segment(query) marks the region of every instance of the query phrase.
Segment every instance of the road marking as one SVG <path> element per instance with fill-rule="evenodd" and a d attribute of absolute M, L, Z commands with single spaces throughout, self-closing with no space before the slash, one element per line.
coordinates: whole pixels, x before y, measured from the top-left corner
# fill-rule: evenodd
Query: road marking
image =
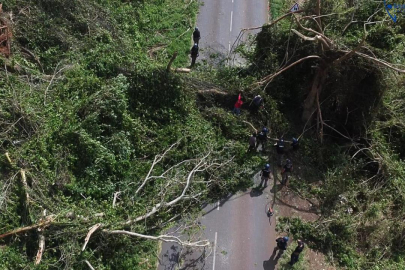
<path fill-rule="evenodd" d="M 217 209 L 219 212 L 220 202 L 221 201 L 218 201 L 217 204 Z"/>
<path fill-rule="evenodd" d="M 231 15 L 230 24 L 230 32 L 232 32 L 232 21 L 233 15 L 233 11 L 231 11 Z"/>
<path fill-rule="evenodd" d="M 229 53 L 231 49 L 231 45 L 229 40 L 228 49 Z"/>
<path fill-rule="evenodd" d="M 215 232 L 215 236 L 214 247 L 213 264 L 213 270 L 215 270 L 215 264 L 216 260 L 215 262 L 216 257 L 216 253 L 217 237 L 217 232 Z"/>

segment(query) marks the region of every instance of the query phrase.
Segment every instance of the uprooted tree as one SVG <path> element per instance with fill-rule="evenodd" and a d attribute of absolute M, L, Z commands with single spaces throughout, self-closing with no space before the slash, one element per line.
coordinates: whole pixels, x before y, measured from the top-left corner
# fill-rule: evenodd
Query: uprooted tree
<path fill-rule="evenodd" d="M 143 239 L 175 243 L 181 246 L 197 248 L 211 248 L 208 240 L 200 239 L 199 230 L 194 229 L 200 225 L 193 218 L 187 219 L 188 213 L 184 212 L 188 205 L 197 202 L 215 186 L 227 185 L 218 181 L 218 170 L 223 166 L 232 161 L 232 158 L 225 159 L 217 152 L 210 150 L 194 158 L 175 163 L 170 163 L 170 154 L 180 144 L 180 140 L 172 145 L 161 154 L 156 155 L 145 177 L 126 184 L 112 195 L 112 207 L 119 213 L 128 207 L 140 213 L 120 219 L 116 216 L 111 219 L 108 213 L 92 213 L 87 216 L 76 214 L 71 208 L 59 213 L 49 213 L 45 208 L 42 213 L 42 217 L 37 220 L 25 220 L 29 225 L 11 230 L 0 235 L 0 239 L 7 242 L 16 236 L 29 235 L 26 241 L 33 242 L 38 239 L 38 248 L 35 264 L 39 264 L 43 255 L 46 251 L 46 239 L 52 239 L 51 249 L 55 248 L 55 241 L 59 234 L 69 234 L 71 239 L 78 244 L 82 245 L 81 252 L 85 251 L 87 246 L 91 244 L 92 239 L 98 238 L 92 246 L 93 250 L 98 250 L 101 242 L 105 246 L 105 238 L 113 237 L 113 235 L 124 235 Z M 33 202 L 39 203 L 41 199 L 40 187 L 34 184 L 28 185 L 26 171 L 17 167 L 7 153 L 7 158 L 10 164 L 17 172 L 3 187 L 2 199 L 3 208 L 6 206 L 13 179 L 19 176 L 21 180 L 20 184 L 23 190 L 21 194 L 27 213 L 36 211 Z M 176 230 L 166 234 L 159 233 L 163 226 L 180 218 L 182 217 L 183 221 Z M 69 258 L 75 255 L 71 254 L 67 256 L 62 256 L 66 266 L 70 265 Z M 142 202 L 146 207 L 138 210 L 135 206 Z M 151 189 L 155 191 L 153 196 L 148 195 Z M 84 260 L 86 264 L 92 267 L 90 261 Z M 132 229 L 141 231 L 132 231 Z M 65 241 L 61 239 L 57 241 Z"/>
<path fill-rule="evenodd" d="M 339 73 L 355 74 L 355 68 L 359 67 L 368 74 L 382 74 L 381 67 L 400 73 L 405 73 L 404 65 L 393 64 L 384 59 L 385 55 L 379 52 L 377 48 L 384 45 L 376 44 L 383 37 L 379 36 L 382 27 L 385 31 L 391 20 L 385 15 L 383 2 L 370 4 L 361 2 L 329 1 L 313 0 L 306 3 L 303 11 L 285 14 L 267 26 L 263 26 L 263 32 L 276 34 L 270 29 L 276 27 L 281 22 L 291 19 L 284 47 L 278 50 L 280 53 L 284 48 L 285 53 L 276 55 L 272 59 L 283 56 L 279 66 L 270 69 L 275 71 L 263 77 L 254 87 L 263 87 L 267 91 L 271 91 L 271 84 L 276 78 L 283 74 L 295 72 L 297 67 L 311 76 L 312 83 L 305 86 L 310 89 L 302 104 L 302 120 L 307 123 L 315 118 L 318 133 L 322 141 L 325 126 L 332 128 L 323 117 L 321 95 L 326 86 L 333 88 L 333 84 L 338 85 L 344 88 L 346 82 L 342 82 L 338 75 Z M 265 43 L 268 39 L 259 36 L 260 53 L 265 54 L 269 44 Z M 328 93 L 324 100 L 337 95 L 338 90 L 333 93 Z M 347 105 L 346 123 L 350 112 L 359 108 L 350 109 Z M 363 11 L 372 8 L 371 16 Z M 337 97 L 335 103 L 342 102 Z M 257 58 L 263 58 L 261 54 Z M 352 91 L 360 91 L 356 89 Z"/>

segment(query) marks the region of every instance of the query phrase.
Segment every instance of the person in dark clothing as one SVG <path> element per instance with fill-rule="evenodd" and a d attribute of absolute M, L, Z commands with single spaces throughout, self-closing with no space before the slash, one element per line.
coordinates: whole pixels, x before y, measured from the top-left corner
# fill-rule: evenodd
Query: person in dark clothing
<path fill-rule="evenodd" d="M 298 139 L 297 139 L 293 137 L 292 140 L 292 141 L 291 145 L 294 151 L 298 150 L 299 146 L 299 142 Z"/>
<path fill-rule="evenodd" d="M 294 265 L 299 259 L 299 256 L 300 254 L 303 250 L 305 246 L 302 240 L 298 240 L 298 245 L 294 251 L 291 255 L 291 261 L 289 263 L 290 265 Z"/>
<path fill-rule="evenodd" d="M 255 132 L 251 134 L 253 135 L 249 138 L 249 145 L 248 152 L 254 151 L 256 148 L 256 144 L 257 140 L 256 137 L 256 133 Z"/>
<path fill-rule="evenodd" d="M 281 168 L 282 165 L 282 162 L 284 154 L 284 139 L 282 138 L 280 138 L 275 144 L 277 152 L 278 164 Z"/>
<path fill-rule="evenodd" d="M 261 96 L 259 95 L 257 95 L 257 97 L 256 95 L 252 101 L 253 110 L 256 112 L 259 110 L 263 103 L 263 100 Z"/>
<path fill-rule="evenodd" d="M 274 256 L 279 249 L 279 252 L 277 256 L 279 259 L 287 248 L 288 243 L 289 239 L 289 238 L 285 236 L 286 237 L 280 237 L 276 239 L 277 244 L 278 245 L 274 248 L 272 256 L 273 254 Z"/>
<path fill-rule="evenodd" d="M 197 43 L 196 42 L 192 48 L 191 47 L 191 52 L 190 52 L 192 60 L 191 67 L 193 67 L 195 65 L 196 59 L 199 55 L 199 48 Z"/>
<path fill-rule="evenodd" d="M 267 141 L 267 135 L 269 131 L 266 127 L 263 127 L 262 131 L 258 134 L 257 139 L 257 144 L 256 149 L 261 143 L 262 147 L 262 151 L 264 152 L 266 147 Z"/>
<path fill-rule="evenodd" d="M 262 168 L 261 175 L 261 181 L 259 187 L 261 187 L 263 182 L 264 182 L 264 188 L 267 187 L 267 183 L 270 176 L 270 165 L 268 164 L 266 164 L 264 168 L 263 170 Z"/>
<path fill-rule="evenodd" d="M 199 44 L 199 41 L 201 37 L 200 32 L 198 28 L 199 27 L 195 27 L 195 29 L 193 33 L 193 40 L 195 44 Z"/>
<path fill-rule="evenodd" d="M 287 159 L 282 172 L 282 184 L 286 186 L 288 186 L 288 180 L 289 176 L 293 169 L 293 165 L 291 160 L 289 159 Z"/>

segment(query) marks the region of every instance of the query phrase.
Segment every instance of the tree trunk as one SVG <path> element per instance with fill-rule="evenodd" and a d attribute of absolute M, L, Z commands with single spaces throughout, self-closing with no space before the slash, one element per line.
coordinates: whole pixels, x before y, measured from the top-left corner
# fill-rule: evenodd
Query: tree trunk
<path fill-rule="evenodd" d="M 313 80 L 311 90 L 304 102 L 304 108 L 302 116 L 302 120 L 305 122 L 309 121 L 313 114 L 317 108 L 316 99 L 317 99 L 317 95 L 321 93 L 322 88 L 327 76 L 328 68 L 326 65 L 321 63 L 317 70 L 317 72 Z"/>

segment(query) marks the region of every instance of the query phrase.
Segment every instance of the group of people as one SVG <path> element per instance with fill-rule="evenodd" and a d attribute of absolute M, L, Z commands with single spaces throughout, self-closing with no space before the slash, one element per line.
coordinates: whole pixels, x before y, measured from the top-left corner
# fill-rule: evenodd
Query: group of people
<path fill-rule="evenodd" d="M 284 237 L 280 237 L 276 239 L 277 244 L 273 251 L 272 257 L 273 256 L 275 256 L 278 250 L 277 258 L 280 258 L 284 252 L 287 248 L 289 239 L 289 237 L 285 236 Z M 300 253 L 302 252 L 305 246 L 304 242 L 302 240 L 298 239 L 297 241 L 298 245 L 294 251 L 291 255 L 291 259 L 289 263 L 291 265 L 295 264 L 298 261 Z"/>
<path fill-rule="evenodd" d="M 264 107 L 264 103 L 263 99 L 260 95 L 256 95 L 253 99 L 249 106 L 252 110 L 253 111 L 257 113 L 259 110 L 259 109 Z M 241 108 L 243 104 L 242 98 L 240 93 L 238 99 L 234 105 L 233 113 L 237 115 L 240 115 L 241 111 Z"/>
<path fill-rule="evenodd" d="M 287 186 L 289 176 L 293 169 L 293 164 L 291 160 L 287 158 L 283 166 L 282 162 L 284 158 L 285 148 L 285 142 L 282 137 L 278 139 L 274 145 L 276 147 L 277 155 L 277 161 L 278 165 L 283 167 L 281 174 L 282 174 L 282 185 Z M 269 131 L 267 127 L 263 127 L 259 133 L 254 132 L 249 139 L 249 147 L 248 152 L 257 151 L 259 145 L 263 146 L 262 147 L 262 151 L 266 151 L 265 150 L 267 143 Z M 287 236 L 276 238 L 277 245 L 274 250 L 272 256 L 276 255 L 277 251 L 279 251 L 277 257 L 279 259 L 287 248 L 288 243 L 289 239 Z M 271 172 L 270 168 L 270 164 L 267 163 L 261 171 L 261 181 L 259 185 L 260 189 L 264 183 L 264 188 L 265 188 L 270 177 Z M 295 264 L 298 260 L 300 254 L 304 248 L 304 243 L 302 240 L 298 240 L 298 245 L 292 254 L 291 259 L 289 263 L 291 265 Z M 297 138 L 292 138 L 291 147 L 293 150 L 297 150 L 299 146 L 299 142 Z M 269 214 L 273 216 L 273 212 L 272 208 L 269 208 Z"/>
<path fill-rule="evenodd" d="M 288 180 L 289 176 L 293 169 L 293 164 L 291 159 L 287 158 L 284 164 L 283 163 L 285 147 L 285 142 L 283 138 L 281 138 L 273 145 L 276 147 L 277 155 L 277 162 L 279 166 L 283 168 L 282 173 L 282 179 L 281 183 L 285 186 L 289 185 L 288 184 Z M 267 127 L 263 127 L 259 133 L 254 132 L 249 139 L 249 145 L 248 152 L 256 151 L 261 144 L 262 151 L 265 151 L 268 139 L 268 135 L 269 131 Z M 266 164 L 264 168 L 262 169 L 261 174 L 261 182 L 259 186 L 260 188 L 264 182 L 264 187 L 266 187 L 268 180 L 270 176 L 270 164 Z M 291 144 L 292 150 L 297 150 L 299 145 L 298 139 L 293 138 Z"/>

